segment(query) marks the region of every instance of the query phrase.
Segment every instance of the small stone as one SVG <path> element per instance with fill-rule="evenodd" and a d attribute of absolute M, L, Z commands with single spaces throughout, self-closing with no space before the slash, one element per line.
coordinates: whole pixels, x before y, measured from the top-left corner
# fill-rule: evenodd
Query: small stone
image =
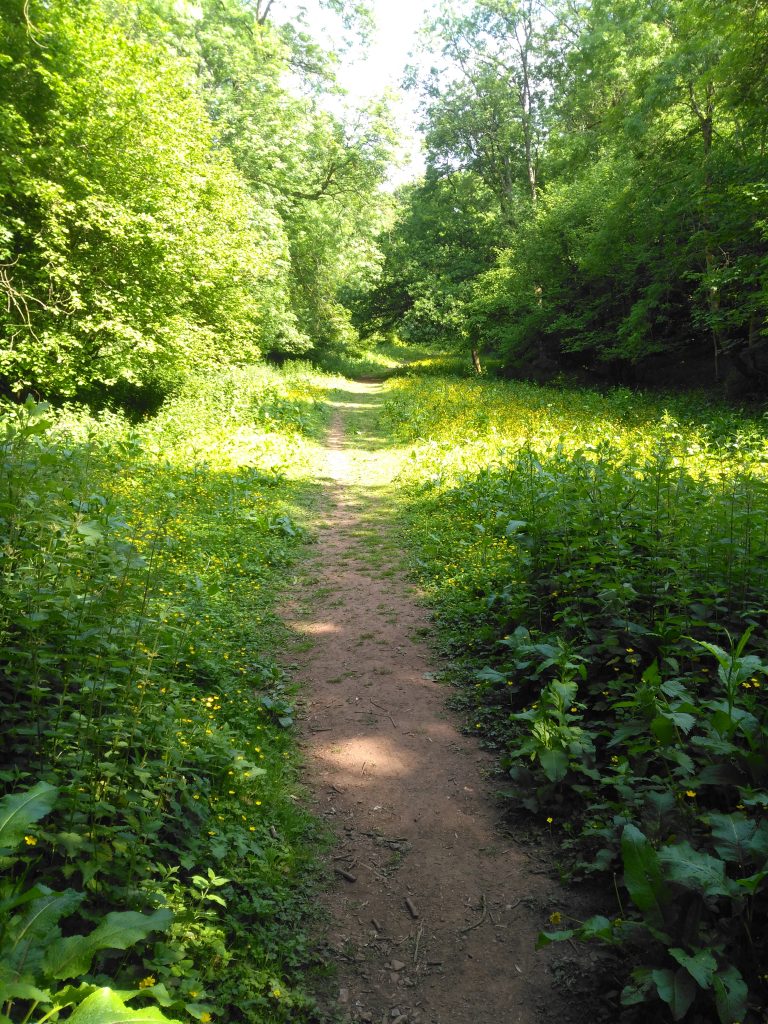
<path fill-rule="evenodd" d="M 390 1017 L 394 1020 L 401 1016 L 401 1011 L 399 1007 L 393 1007 L 390 1012 Z"/>
<path fill-rule="evenodd" d="M 338 998 L 339 1003 L 346 1004 L 349 999 L 349 990 L 346 988 L 340 988 Z"/>
<path fill-rule="evenodd" d="M 406 965 L 405 963 L 398 960 L 392 960 L 390 965 L 392 970 L 396 972 L 401 971 Z"/>

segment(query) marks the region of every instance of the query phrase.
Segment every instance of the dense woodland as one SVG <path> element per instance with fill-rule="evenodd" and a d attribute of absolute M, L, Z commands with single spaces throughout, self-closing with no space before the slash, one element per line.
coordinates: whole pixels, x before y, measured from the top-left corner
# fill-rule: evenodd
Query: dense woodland
<path fill-rule="evenodd" d="M 348 343 L 354 333 L 338 295 L 339 286 L 359 280 L 371 261 L 381 202 L 377 194 L 391 149 L 392 132 L 383 103 L 341 119 L 327 112 L 322 100 L 334 91 L 334 55 L 323 50 L 297 25 L 273 26 L 267 15 L 271 5 L 228 0 L 203 4 L 112 0 L 52 4 L 3 0 L 0 12 L 0 288 L 3 292 L 1 378 L 13 394 L 29 390 L 62 397 L 115 394 L 135 403 L 168 393 L 185 376 L 211 366 L 305 353 Z M 364 31 L 367 21 L 352 10 L 346 15 L 351 32 Z"/>
<path fill-rule="evenodd" d="M 768 558 L 768 439 L 760 402 L 744 410 L 715 397 L 764 399 L 768 366 L 768 7 L 760 0 L 485 0 L 437 5 L 420 36 L 404 84 L 419 99 L 427 160 L 422 178 L 392 190 L 398 121 L 384 98 L 361 108 L 343 98 L 335 71 L 364 45 L 372 20 L 364 3 L 325 0 L 347 36 L 332 52 L 274 0 L 0 0 L 0 841 L 0 1024 L 159 1022 L 319 1024 L 322 959 L 307 927 L 323 832 L 301 804 L 293 729 L 296 686 L 278 655 L 289 639 L 274 606 L 318 520 L 329 396 L 345 382 L 330 370 L 392 373 L 376 425 L 354 436 L 399 463 L 395 485 L 382 491 L 399 542 L 434 610 L 435 640 L 447 655 L 468 728 L 497 753 L 504 805 L 544 840 L 565 880 L 597 879 L 601 903 L 585 921 L 559 910 L 542 923 L 541 945 L 582 940 L 608 952 L 615 1021 L 764 1024 L 768 898 L 768 652 L 765 599 Z M 623 384 L 707 385 L 703 395 L 651 396 Z"/>
<path fill-rule="evenodd" d="M 408 83 L 421 99 L 427 174 L 392 197 L 380 192 L 397 140 L 384 102 L 343 115 L 330 113 L 338 55 L 324 51 L 297 23 L 272 24 L 272 4 L 147 2 L 25 3 L 2 0 L 0 283 L 4 298 L 1 378 L 7 391 L 67 396 L 122 394 L 134 402 L 169 392 L 188 373 L 207 366 L 354 347 L 357 334 L 397 333 L 418 343 L 433 340 L 497 357 L 511 374 L 586 370 L 617 380 L 725 381 L 735 395 L 764 387 L 767 253 L 768 11 L 756 0 L 557 0 L 499 0 L 442 7 L 425 31 Z M 337 4 L 358 44 L 368 24 L 361 5 Z"/>
<path fill-rule="evenodd" d="M 396 227 L 383 238 L 384 269 L 377 287 L 360 299 L 355 311 L 360 325 L 398 330 L 403 337 L 456 342 L 499 357 L 511 374 L 586 370 L 615 381 L 703 383 L 726 379 L 733 393 L 764 389 L 767 259 L 768 83 L 763 55 L 768 51 L 768 10 L 757 0 L 558 0 L 485 0 L 472 6 L 446 5 L 427 33 L 428 62 L 414 72 L 412 85 L 421 91 L 428 168 L 424 180 L 403 189 Z"/>

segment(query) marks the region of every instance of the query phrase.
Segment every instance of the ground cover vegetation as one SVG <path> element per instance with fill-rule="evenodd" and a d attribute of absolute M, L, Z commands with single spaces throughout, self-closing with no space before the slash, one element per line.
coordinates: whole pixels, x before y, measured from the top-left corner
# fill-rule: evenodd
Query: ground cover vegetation
<path fill-rule="evenodd" d="M 768 435 L 763 418 L 750 418 L 692 396 L 666 402 L 620 389 L 610 393 L 468 379 L 406 376 L 393 381 L 384 413 L 398 443 L 413 445 L 401 475 L 403 511 L 420 579 L 435 607 L 440 636 L 464 680 L 459 703 L 469 712 L 469 728 L 499 751 L 511 805 L 528 809 L 550 835 L 565 877 L 605 879 L 606 904 L 601 915 L 577 922 L 565 907 L 553 915 L 541 943 L 586 938 L 621 950 L 628 976 L 620 999 L 628 1020 L 759 1021 L 766 1001 L 765 948 L 768 864 L 766 769 L 768 762 L 766 591 L 768 565 Z"/>
<path fill-rule="evenodd" d="M 0 663 L 3 730 L 0 813 L 0 1012 L 4 1021 L 216 1020 L 273 1022 L 316 1019 L 305 976 L 316 965 L 303 926 L 320 832 L 298 802 L 292 737 L 293 688 L 272 657 L 282 637 L 274 610 L 275 595 L 295 554 L 313 492 L 307 478 L 325 416 L 318 374 L 296 365 L 289 370 L 221 370 L 215 380 L 195 381 L 154 417 L 136 425 L 122 414 L 59 410 L 35 402 L 4 408 L 0 460 Z"/>
<path fill-rule="evenodd" d="M 354 321 L 366 332 L 396 330 L 412 340 L 437 340 L 501 357 L 510 375 L 585 371 L 622 383 L 675 378 L 681 383 L 721 380 L 736 394 L 765 388 L 768 249 L 765 182 L 768 177 L 766 77 L 763 56 L 768 46 L 768 11 L 758 0 L 553 0 L 482 0 L 442 5 L 423 39 L 424 53 L 410 80 L 420 98 L 428 164 L 424 180 L 402 187 L 398 218 L 381 239 L 386 258 L 376 286 L 354 296 Z"/>

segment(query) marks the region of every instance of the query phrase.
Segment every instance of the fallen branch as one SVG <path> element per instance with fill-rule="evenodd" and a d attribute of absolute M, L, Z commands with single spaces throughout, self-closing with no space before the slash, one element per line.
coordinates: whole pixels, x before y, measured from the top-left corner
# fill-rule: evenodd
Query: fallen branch
<path fill-rule="evenodd" d="M 333 870 L 342 877 L 349 882 L 357 882 L 357 877 L 351 873 L 337 866 Z"/>

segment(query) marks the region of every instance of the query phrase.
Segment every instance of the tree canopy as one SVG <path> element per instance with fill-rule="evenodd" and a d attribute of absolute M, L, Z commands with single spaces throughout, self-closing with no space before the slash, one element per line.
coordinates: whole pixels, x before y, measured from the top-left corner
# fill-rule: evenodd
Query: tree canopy
<path fill-rule="evenodd" d="M 438 341 L 495 355 L 511 374 L 582 370 L 632 381 L 683 367 L 691 379 L 728 379 L 738 392 L 768 380 L 768 74 L 768 9 L 755 0 L 445 0 L 423 31 L 421 60 L 409 78 L 421 104 L 427 173 L 392 197 L 383 189 L 398 137 L 384 99 L 340 115 L 334 70 L 340 58 L 314 41 L 300 20 L 277 25 L 272 0 L 62 0 L 0 0 L 0 388 L 59 397 L 168 394 L 187 374 L 214 365 L 316 353 L 354 344 L 359 336 L 394 330 L 407 340 Z M 350 31 L 365 39 L 372 19 L 364 3 L 326 0 Z"/>
<path fill-rule="evenodd" d="M 456 340 L 456 317 L 465 325 L 462 337 L 479 339 L 514 371 L 534 367 L 589 369 L 620 374 L 657 365 L 696 363 L 709 378 L 737 373 L 741 382 L 765 380 L 768 300 L 767 197 L 768 81 L 762 56 L 768 48 L 768 10 L 755 0 L 479 0 L 467 5 L 444 4 L 424 38 L 430 60 L 412 80 L 421 97 L 428 170 L 423 186 L 402 193 L 398 228 L 388 236 L 381 300 L 407 310 L 405 324 L 414 337 Z M 467 189 L 485 206 L 488 224 L 480 239 L 468 241 Z M 453 313 L 415 326 L 413 310 L 431 307 Z M 387 319 L 381 307 L 370 323 L 371 329 Z M 423 260 L 402 257 L 420 248 L 428 250 Z M 434 222 L 441 221 L 440 245 L 434 246 Z"/>
<path fill-rule="evenodd" d="M 354 333 L 337 295 L 341 283 L 370 259 L 382 201 L 379 192 L 394 137 L 383 102 L 343 119 L 330 113 L 322 98 L 334 89 L 333 59 L 296 26 L 277 27 L 269 21 L 272 4 L 206 0 L 198 4 L 165 0 L 88 0 L 50 4 L 40 0 L 0 0 L 0 289 L 5 300 L 0 315 L 0 380 L 12 393 L 30 389 L 63 397 L 123 388 L 164 393 L 188 373 L 222 362 L 248 362 L 267 354 L 298 354 L 342 342 Z M 359 19 L 364 12 L 350 4 L 347 16 Z"/>

